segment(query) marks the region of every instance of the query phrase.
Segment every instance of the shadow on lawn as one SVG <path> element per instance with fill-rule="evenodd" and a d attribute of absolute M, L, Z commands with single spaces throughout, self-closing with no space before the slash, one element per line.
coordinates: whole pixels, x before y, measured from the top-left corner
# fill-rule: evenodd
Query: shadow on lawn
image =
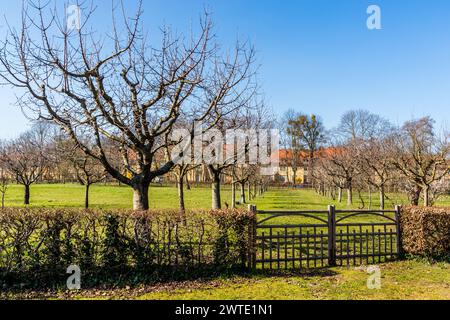
<path fill-rule="evenodd" d="M 250 275 L 254 275 L 268 277 L 282 277 L 280 276 L 287 277 L 329 277 L 337 275 L 338 273 L 328 268 L 324 268 L 308 269 L 294 269 L 272 270 L 256 270 L 249 273 Z"/>
<path fill-rule="evenodd" d="M 137 271 L 133 269 L 109 270 L 100 270 L 82 273 L 81 280 L 83 290 L 94 290 L 99 289 L 104 290 L 126 288 L 135 288 L 141 286 L 171 286 L 188 282 L 197 283 L 207 283 L 216 280 L 238 278 L 269 277 L 331 277 L 338 273 L 327 268 L 296 270 L 248 270 L 247 268 L 237 267 L 225 269 L 218 269 L 211 266 L 210 268 L 192 269 L 167 268 Z M 22 293 L 27 291 L 40 292 L 58 291 L 67 289 L 66 280 L 71 275 L 63 273 L 41 273 L 37 272 L 32 274 L 0 274 L 0 287 L 4 292 L 17 293 Z"/>

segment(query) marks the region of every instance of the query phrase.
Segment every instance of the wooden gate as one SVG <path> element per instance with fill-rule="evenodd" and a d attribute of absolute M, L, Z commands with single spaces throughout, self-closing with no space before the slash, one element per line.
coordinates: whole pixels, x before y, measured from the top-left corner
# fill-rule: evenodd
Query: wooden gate
<path fill-rule="evenodd" d="M 318 211 L 271 211 L 257 210 L 254 205 L 249 208 L 257 213 L 257 219 L 252 232 L 250 262 L 253 268 L 268 269 L 299 269 L 318 268 L 327 266 L 373 264 L 397 258 L 400 254 L 400 227 L 399 223 L 400 207 L 396 206 L 395 210 L 335 210 L 334 206 L 329 206 L 328 210 Z"/>

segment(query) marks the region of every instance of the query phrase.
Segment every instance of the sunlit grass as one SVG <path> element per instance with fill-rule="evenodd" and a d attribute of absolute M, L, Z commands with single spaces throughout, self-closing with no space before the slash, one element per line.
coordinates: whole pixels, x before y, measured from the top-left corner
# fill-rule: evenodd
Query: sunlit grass
<path fill-rule="evenodd" d="M 272 188 L 263 195 L 249 201 L 251 204 L 256 204 L 258 209 L 263 210 L 326 210 L 328 205 L 335 205 L 337 209 L 354 209 L 363 208 L 355 192 L 354 203 L 351 207 L 346 206 L 345 196 L 341 203 L 328 197 L 324 197 L 309 189 Z M 84 187 L 77 184 L 33 184 L 31 188 L 31 207 L 60 207 L 81 208 L 84 204 Z M 132 189 L 127 186 L 97 184 L 91 187 L 90 198 L 91 207 L 108 209 L 115 208 L 132 208 Z M 149 194 L 150 208 L 178 208 L 178 203 L 177 189 L 173 186 L 166 186 L 152 185 Z M 185 190 L 185 201 L 188 209 L 206 209 L 211 207 L 211 189 L 207 186 L 194 187 L 190 190 Z M 7 191 L 5 206 L 23 206 L 23 186 L 12 184 Z M 393 193 L 388 195 L 385 209 L 392 210 L 395 204 L 407 204 L 407 198 L 402 195 Z M 231 188 L 226 184 L 222 189 L 222 205 L 231 204 Z M 450 206 L 450 196 L 440 198 L 437 204 Z M 379 205 L 377 194 L 373 193 L 372 209 L 377 209 Z M 364 209 L 368 209 L 367 193 L 364 193 L 365 205 Z"/>
<path fill-rule="evenodd" d="M 284 299 L 291 300 L 336 299 L 355 300 L 362 299 L 366 300 L 377 299 L 450 299 L 450 275 L 449 264 L 444 263 L 430 264 L 423 261 L 398 261 L 380 265 L 381 277 L 381 287 L 377 289 L 370 289 L 367 285 L 368 274 L 366 267 L 336 268 L 330 268 L 325 271 L 317 271 L 309 273 L 280 275 L 270 277 L 257 275 L 247 278 L 237 277 L 230 279 L 225 279 L 211 285 L 206 284 L 201 288 L 184 288 L 173 291 L 167 290 L 141 295 L 138 299 L 171 299 L 175 300 L 218 299 L 231 300 L 252 299 L 269 300 Z"/>
<path fill-rule="evenodd" d="M 76 184 L 36 184 L 31 186 L 31 207 L 81 208 L 84 204 L 84 187 Z M 105 209 L 120 208 L 128 209 L 132 207 L 132 201 L 133 193 L 131 187 L 127 186 L 107 185 L 98 184 L 91 187 L 90 198 L 90 206 L 93 208 L 101 208 Z M 178 208 L 178 200 L 177 189 L 173 186 L 166 186 L 152 185 L 149 194 L 150 208 Z M 200 187 L 189 190 L 185 190 L 185 199 L 186 207 L 192 209 L 199 208 L 203 209 L 211 207 L 211 190 L 207 187 Z M 5 206 L 23 206 L 23 187 L 19 185 L 11 185 L 6 195 Z M 223 205 L 227 200 L 230 204 L 231 190 L 227 186 L 222 189 Z"/>
<path fill-rule="evenodd" d="M 425 261 L 398 261 L 381 264 L 382 281 L 380 290 L 369 290 L 366 284 L 368 275 L 364 267 L 342 267 L 328 268 L 310 273 L 284 274 L 273 276 L 265 276 L 258 274 L 243 277 L 237 276 L 204 282 L 200 285 L 188 282 L 175 289 L 163 286 L 137 294 L 131 288 L 130 295 L 122 293 L 118 296 L 113 289 L 104 296 L 99 296 L 88 291 L 74 297 L 78 299 L 118 298 L 159 299 L 331 299 L 450 299 L 450 265 L 446 263 L 430 264 Z M 344 200 L 340 203 L 329 198 L 318 195 L 312 190 L 300 189 L 271 189 L 263 195 L 249 201 L 261 210 L 326 210 L 329 204 L 335 205 L 338 210 L 361 207 L 356 194 L 354 205 L 348 208 Z M 79 208 L 83 206 L 84 196 L 84 187 L 74 184 L 60 184 L 56 185 L 36 184 L 31 187 L 31 207 L 68 207 Z M 132 198 L 132 191 L 130 187 L 113 185 L 94 185 L 91 192 L 91 206 L 95 208 L 131 208 Z M 150 189 L 150 207 L 155 208 L 178 208 L 177 189 L 173 186 L 155 186 Z M 186 190 L 186 205 L 188 209 L 211 208 L 211 189 L 207 186 Z M 6 197 L 6 206 L 22 206 L 23 190 L 21 186 L 11 185 Z M 396 194 L 388 194 L 389 199 L 386 203 L 386 209 L 393 209 L 394 204 L 407 204 L 406 197 Z M 293 223 L 295 219 L 299 219 L 299 223 L 313 222 L 308 218 L 289 218 L 277 218 L 279 223 Z M 225 186 L 222 191 L 222 202 L 231 203 L 231 192 L 229 187 Z M 450 206 L 450 196 L 441 199 L 438 205 Z M 378 208 L 378 201 L 374 193 L 372 208 Z M 359 216 L 363 220 L 372 222 L 373 217 Z M 367 194 L 363 195 L 367 200 Z"/>

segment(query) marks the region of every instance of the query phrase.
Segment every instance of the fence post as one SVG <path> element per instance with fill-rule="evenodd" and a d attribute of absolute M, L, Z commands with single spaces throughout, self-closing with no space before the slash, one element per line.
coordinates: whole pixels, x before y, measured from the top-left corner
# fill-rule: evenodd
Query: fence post
<path fill-rule="evenodd" d="M 336 243 L 335 238 L 336 240 L 335 234 L 336 230 L 335 225 L 336 223 L 335 208 L 333 205 L 329 205 L 328 208 L 328 262 L 329 266 L 336 266 Z"/>
<path fill-rule="evenodd" d="M 257 219 L 256 215 L 257 209 L 255 205 L 250 204 L 247 209 L 255 215 L 249 228 L 249 268 L 255 270 L 256 268 L 256 238 L 257 234 L 256 229 Z"/>
<path fill-rule="evenodd" d="M 402 258 L 403 256 L 402 239 L 401 220 L 401 207 L 400 205 L 396 205 L 395 207 L 395 211 L 396 231 L 396 236 L 397 254 L 399 258 Z"/>

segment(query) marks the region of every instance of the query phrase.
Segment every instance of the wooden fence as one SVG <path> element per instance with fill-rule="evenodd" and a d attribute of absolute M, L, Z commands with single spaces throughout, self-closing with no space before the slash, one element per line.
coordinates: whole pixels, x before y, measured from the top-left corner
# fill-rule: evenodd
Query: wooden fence
<path fill-rule="evenodd" d="M 249 261 L 250 266 L 255 269 L 303 269 L 333 266 L 370 264 L 377 263 L 397 258 L 401 254 L 400 235 L 401 230 L 399 222 L 400 212 L 400 207 L 396 205 L 395 210 L 336 210 L 334 206 L 329 206 L 327 210 L 319 211 L 271 211 L 257 210 L 255 206 L 250 205 L 249 208 L 257 214 L 257 218 L 251 231 Z"/>

